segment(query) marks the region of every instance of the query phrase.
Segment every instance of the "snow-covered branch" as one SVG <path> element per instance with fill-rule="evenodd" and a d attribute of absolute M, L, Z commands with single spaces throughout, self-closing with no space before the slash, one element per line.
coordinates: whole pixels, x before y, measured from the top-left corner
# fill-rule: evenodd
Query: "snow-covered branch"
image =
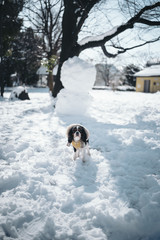
<path fill-rule="evenodd" d="M 142 15 L 148 11 L 150 11 L 154 9 L 159 9 L 160 7 L 160 2 L 158 2 L 152 5 L 146 6 L 139 11 L 134 17 L 130 18 L 127 22 L 123 24 L 118 27 L 115 27 L 109 31 L 108 31 L 105 33 L 95 37 L 87 37 L 79 42 L 80 48 L 80 52 L 86 49 L 96 47 L 100 47 L 104 46 L 106 42 L 110 41 L 112 39 L 116 36 L 117 36 L 121 33 L 129 29 L 133 28 L 136 23 L 139 23 L 144 24 L 150 26 L 160 26 L 160 21 L 150 20 L 143 18 Z M 114 54 L 110 54 L 113 55 L 114 57 Z"/>
<path fill-rule="evenodd" d="M 81 40 L 78 44 L 81 46 L 82 46 L 90 42 L 95 42 L 102 41 L 106 38 L 113 35 L 117 30 L 118 26 L 115 27 L 111 29 L 112 30 L 106 32 L 106 33 L 96 36 L 93 36 L 87 37 Z"/>

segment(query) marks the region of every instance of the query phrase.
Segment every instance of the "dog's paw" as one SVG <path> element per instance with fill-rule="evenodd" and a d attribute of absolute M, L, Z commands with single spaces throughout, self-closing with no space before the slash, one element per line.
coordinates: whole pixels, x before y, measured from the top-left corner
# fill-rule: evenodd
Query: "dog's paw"
<path fill-rule="evenodd" d="M 69 147 L 71 145 L 68 141 L 67 146 Z"/>
<path fill-rule="evenodd" d="M 77 158 L 77 156 L 75 152 L 73 155 L 73 160 L 75 161 Z"/>

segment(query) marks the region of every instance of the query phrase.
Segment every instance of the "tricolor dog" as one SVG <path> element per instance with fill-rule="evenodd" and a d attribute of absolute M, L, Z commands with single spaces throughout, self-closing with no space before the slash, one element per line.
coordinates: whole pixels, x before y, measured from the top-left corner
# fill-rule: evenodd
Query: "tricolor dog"
<path fill-rule="evenodd" d="M 67 134 L 68 140 L 67 146 L 70 146 L 72 144 L 74 151 L 73 159 L 76 160 L 76 158 L 81 157 L 83 162 L 85 162 L 85 156 L 87 153 L 90 157 L 89 145 L 88 147 L 89 139 L 89 131 L 83 126 L 79 124 L 73 124 L 69 126 L 68 126 L 67 130 Z"/>

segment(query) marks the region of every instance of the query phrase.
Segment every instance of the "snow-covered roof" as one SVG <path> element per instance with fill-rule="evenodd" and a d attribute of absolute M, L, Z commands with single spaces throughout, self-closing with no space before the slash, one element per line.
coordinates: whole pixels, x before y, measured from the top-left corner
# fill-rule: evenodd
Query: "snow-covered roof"
<path fill-rule="evenodd" d="M 41 75 L 48 75 L 48 72 L 47 67 L 46 67 L 43 65 L 42 64 L 38 70 L 37 70 L 36 74 Z M 53 75 L 56 75 L 57 74 L 58 66 L 57 64 L 53 69 Z"/>
<path fill-rule="evenodd" d="M 47 67 L 46 67 L 42 65 L 41 65 L 39 69 L 37 70 L 36 74 L 41 75 L 48 75 Z"/>
<path fill-rule="evenodd" d="M 17 72 L 15 72 L 15 73 L 10 75 L 10 77 L 16 77 L 17 76 Z"/>
<path fill-rule="evenodd" d="M 140 76 L 144 77 L 147 76 L 160 76 L 160 65 L 155 65 L 148 67 L 140 71 L 135 74 L 133 75 L 137 77 Z"/>

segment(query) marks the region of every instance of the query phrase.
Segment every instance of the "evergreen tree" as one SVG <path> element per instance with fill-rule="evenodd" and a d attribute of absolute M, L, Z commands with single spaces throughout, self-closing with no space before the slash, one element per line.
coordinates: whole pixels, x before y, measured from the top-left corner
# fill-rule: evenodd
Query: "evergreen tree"
<path fill-rule="evenodd" d="M 23 0 L 2 0 L 0 3 L 0 12 L 1 30 L 1 44 L 2 44 L 1 48 L 2 52 L 2 56 L 4 56 L 9 47 L 10 42 L 11 42 L 16 35 L 20 29 L 20 28 L 22 25 L 22 18 L 21 20 L 18 16 L 23 7 Z"/>
<path fill-rule="evenodd" d="M 1 96 L 3 96 L 4 88 L 4 75 L 3 71 L 4 67 L 4 58 L 6 55 L 6 53 L 9 48 L 10 43 L 19 31 L 22 24 L 22 18 L 21 20 L 18 16 L 23 7 L 23 0 L 1 0 L 0 3 L 0 82 L 1 92 Z"/>
<path fill-rule="evenodd" d="M 136 83 L 134 75 L 136 72 L 141 71 L 139 70 L 141 69 L 133 64 L 129 64 L 131 65 L 126 66 L 123 71 L 125 77 L 124 82 L 126 84 L 131 85 L 129 86 L 134 86 L 135 88 Z"/>
<path fill-rule="evenodd" d="M 36 83 L 38 79 L 37 78 L 36 72 L 38 68 L 40 65 L 40 61 L 42 58 L 42 52 L 43 54 L 42 45 L 43 43 L 41 38 L 34 34 L 33 29 L 29 27 L 26 31 L 22 32 L 19 33 L 19 34 L 13 42 L 12 45 L 12 60 L 14 63 L 14 71 L 17 72 L 20 81 L 23 83 L 30 85 L 32 84 L 32 85 Z"/>

